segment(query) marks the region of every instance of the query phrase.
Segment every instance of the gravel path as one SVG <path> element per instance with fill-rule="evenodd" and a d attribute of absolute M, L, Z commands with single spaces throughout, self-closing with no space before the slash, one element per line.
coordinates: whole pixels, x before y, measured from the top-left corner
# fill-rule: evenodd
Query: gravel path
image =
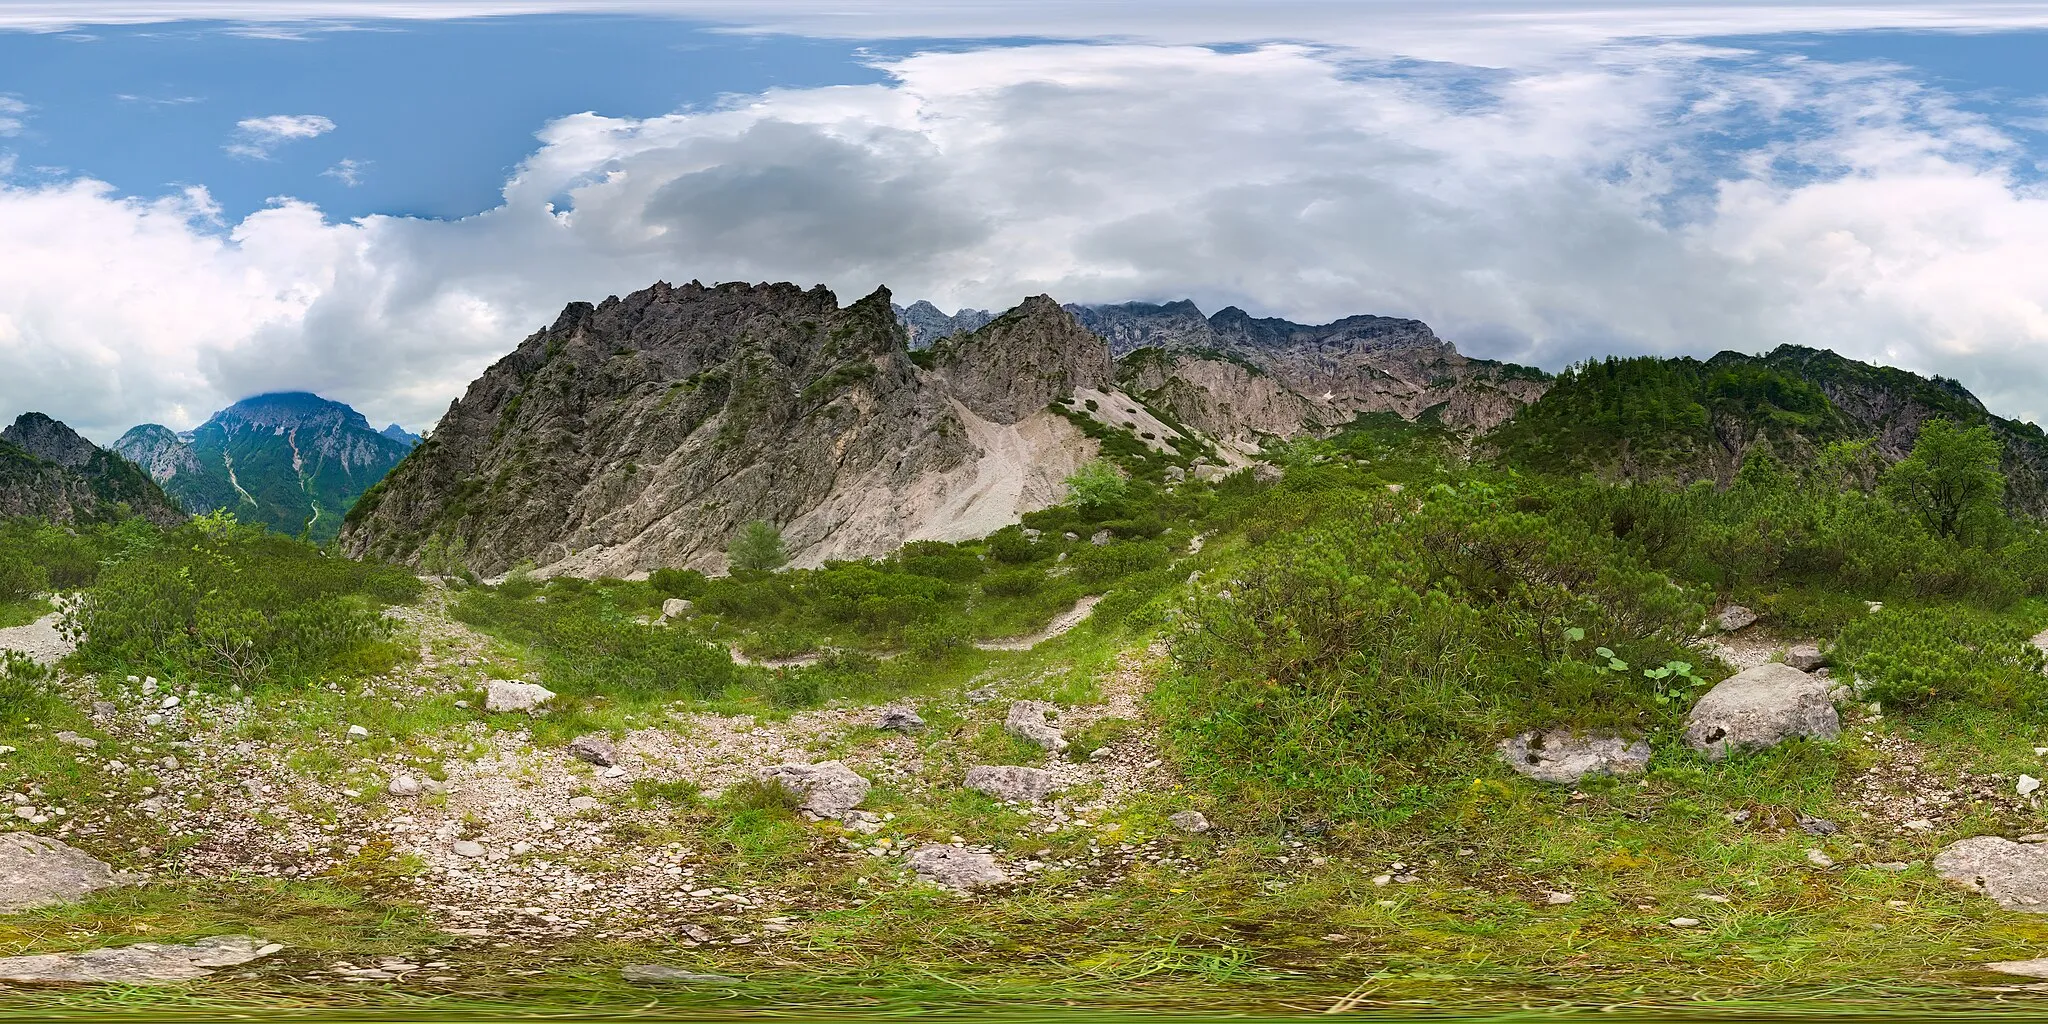
<path fill-rule="evenodd" d="M 28 625 L 0 628 L 0 647 L 23 652 L 41 664 L 52 664 L 72 652 L 74 645 L 65 639 L 58 630 L 59 613 L 52 613 Z"/>
<path fill-rule="evenodd" d="M 975 647 L 990 651 L 1023 651 L 1033 649 L 1039 644 L 1057 637 L 1073 629 L 1088 617 L 1102 598 L 1099 594 L 1081 598 L 1071 609 L 1058 615 L 1044 628 L 1036 633 L 1020 637 L 999 640 L 976 642 Z"/>

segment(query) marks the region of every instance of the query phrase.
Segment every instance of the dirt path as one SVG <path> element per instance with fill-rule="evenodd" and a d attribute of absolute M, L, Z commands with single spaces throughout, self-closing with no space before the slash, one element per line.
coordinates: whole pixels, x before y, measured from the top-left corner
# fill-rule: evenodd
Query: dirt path
<path fill-rule="evenodd" d="M 1039 644 L 1064 634 L 1086 620 L 1096 606 L 1102 599 L 1102 595 L 1091 595 L 1082 598 L 1069 610 L 1058 615 L 1045 627 L 1036 633 L 1020 637 L 989 641 L 980 641 L 975 644 L 978 649 L 990 651 L 1026 651 L 1034 648 Z"/>

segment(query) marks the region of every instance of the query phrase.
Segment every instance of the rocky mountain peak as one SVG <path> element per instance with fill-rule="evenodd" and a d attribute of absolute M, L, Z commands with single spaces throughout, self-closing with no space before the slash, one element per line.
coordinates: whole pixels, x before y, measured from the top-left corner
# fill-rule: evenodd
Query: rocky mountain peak
<path fill-rule="evenodd" d="M 264 429 L 319 427 L 372 431 L 366 418 L 350 406 L 306 392 L 281 392 L 257 395 L 241 400 L 216 413 L 210 423 L 228 428 L 245 427 Z"/>
<path fill-rule="evenodd" d="M 897 319 L 903 326 L 908 336 L 908 345 L 913 350 L 928 349 L 940 340 L 983 327 L 995 318 L 995 314 L 987 310 L 964 308 L 949 316 L 928 300 L 919 300 L 908 306 L 895 309 Z"/>
<path fill-rule="evenodd" d="M 26 412 L 17 417 L 13 424 L 0 433 L 0 437 L 38 458 L 71 469 L 84 468 L 101 449 L 63 423 L 39 412 Z"/>
<path fill-rule="evenodd" d="M 934 348 L 934 365 L 947 383 L 950 393 L 975 413 L 995 423 L 1016 423 L 1078 389 L 1111 387 L 1115 376 L 1108 344 L 1047 294 L 1029 298 L 976 331 L 947 339 Z"/>

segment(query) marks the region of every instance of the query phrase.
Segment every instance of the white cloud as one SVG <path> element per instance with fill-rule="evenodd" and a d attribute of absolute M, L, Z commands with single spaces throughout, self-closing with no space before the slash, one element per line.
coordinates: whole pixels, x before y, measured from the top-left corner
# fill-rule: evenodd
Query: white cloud
<path fill-rule="evenodd" d="M 322 172 L 322 176 L 335 178 L 347 187 L 354 188 L 361 184 L 369 163 L 351 158 L 344 158 L 335 165 Z"/>
<path fill-rule="evenodd" d="M 6 94 L 0 94 L 0 137 L 16 135 L 25 127 L 25 116 L 31 108 L 19 98 Z"/>
<path fill-rule="evenodd" d="M 1225 53 L 1190 47 L 1068 45 L 920 55 L 894 64 L 890 84 L 765 92 L 713 109 L 638 120 L 580 114 L 549 123 L 495 208 L 455 222 L 379 216 L 338 224 L 295 202 L 225 225 L 202 192 L 146 202 L 89 182 L 0 186 L 0 234 L 13 246 L 0 277 L 0 409 L 37 405 L 106 437 L 135 421 L 196 416 L 249 392 L 299 386 L 353 402 L 378 422 L 430 423 L 475 374 L 572 299 L 597 299 L 663 279 L 826 281 L 847 301 L 879 284 L 947 306 L 1001 307 L 1040 290 L 1074 302 L 1177 297 L 1311 320 L 1368 312 L 1422 317 L 1469 351 L 1550 365 L 1606 351 L 1696 353 L 1802 343 L 1963 379 L 2004 413 L 2047 414 L 2048 197 L 2016 169 L 2030 157 L 1986 121 L 1892 68 L 1728 57 L 1657 46 L 1603 50 L 1597 60 L 1462 78 L 1385 72 L 1291 45 Z"/>
<path fill-rule="evenodd" d="M 156 97 L 136 94 L 120 93 L 114 97 L 123 102 L 136 103 L 152 106 L 179 106 L 202 102 L 202 98 L 195 96 L 178 96 Z"/>
<path fill-rule="evenodd" d="M 0 30 L 57 31 L 77 26 L 203 21 L 237 22 L 230 32 L 286 39 L 380 19 L 413 20 L 604 13 L 701 19 L 745 31 L 852 39 L 1048 38 L 1113 40 L 1169 44 L 1297 41 L 1440 59 L 1508 65 L 1538 53 L 1571 52 L 1623 39 L 1691 39 L 1759 33 L 1879 30 L 1978 31 L 2048 27 L 2048 1 L 2022 0 L 1929 3 L 1924 0 L 1634 0 L 1267 0 L 1253 4 L 1239 0 L 1008 0 L 938 4 L 915 0 L 306 0 L 0 0 Z"/>
<path fill-rule="evenodd" d="M 335 130 L 336 124 L 329 119 L 321 115 L 300 114 L 296 115 L 273 115 L 239 120 L 229 143 L 222 148 L 231 155 L 267 161 L 278 147 L 291 142 L 314 138 Z"/>

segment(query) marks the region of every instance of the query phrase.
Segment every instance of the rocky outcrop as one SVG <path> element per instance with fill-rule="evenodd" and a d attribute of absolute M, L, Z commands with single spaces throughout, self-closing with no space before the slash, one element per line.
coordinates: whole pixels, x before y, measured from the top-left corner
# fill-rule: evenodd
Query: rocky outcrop
<path fill-rule="evenodd" d="M 985 535 L 1065 496 L 1064 480 L 1095 452 L 1095 444 L 1048 405 L 1078 385 L 1112 386 L 1107 348 L 1049 299 L 1032 300 L 914 360 L 883 289 L 844 307 L 822 286 L 663 284 L 600 304 L 576 303 L 477 379 L 412 455 L 358 504 L 340 538 L 344 551 L 418 563 L 454 560 L 489 576 L 531 559 L 546 574 L 622 575 L 668 565 L 720 571 L 731 536 L 751 520 L 766 520 L 780 529 L 795 566 L 884 553 L 912 540 L 956 540 Z"/>
<path fill-rule="evenodd" d="M 1196 430 L 1219 440 L 1256 444 L 1268 437 L 1287 439 L 1324 431 L 1323 410 L 1251 362 L 1147 347 L 1124 357 L 1117 366 L 1122 389 Z"/>
<path fill-rule="evenodd" d="M 1112 387 L 1114 374 L 1108 348 L 1047 295 L 1032 296 L 975 332 L 946 339 L 933 348 L 934 362 L 951 396 L 981 417 L 997 424 L 1014 424 L 1080 389 Z"/>
<path fill-rule="evenodd" d="M 223 409 L 187 436 L 148 423 L 131 429 L 116 442 L 115 449 L 140 465 L 186 509 L 197 514 L 225 509 L 243 519 L 289 535 L 305 532 L 318 541 L 334 538 L 353 503 L 411 451 L 413 442 L 375 430 L 354 408 L 307 393 L 293 392 L 255 396 Z"/>
<path fill-rule="evenodd" d="M 1107 340 L 1126 366 L 1126 375 L 1150 374 L 1140 386 L 1148 398 L 1191 425 L 1228 437 L 1262 433 L 1285 437 L 1340 426 L 1366 413 L 1391 412 L 1411 421 L 1430 414 L 1452 428 L 1484 433 L 1545 391 L 1548 375 L 1525 366 L 1467 358 L 1418 320 L 1358 315 L 1321 325 L 1306 325 L 1278 318 L 1256 318 L 1234 306 L 1205 318 L 1192 302 L 1143 303 L 1068 307 L 1084 325 Z M 1180 374 L 1157 367 L 1158 357 L 1140 357 L 1147 348 L 1193 359 Z M 1231 431 L 1225 426 L 1232 418 L 1250 416 L 1258 425 Z M 1226 370 L 1230 364 L 1268 377 L 1267 384 Z M 1176 377 L 1182 385 L 1161 393 Z"/>
<path fill-rule="evenodd" d="M 24 413 L 0 434 L 0 516 L 33 516 L 63 523 L 109 522 L 132 514 L 161 525 L 172 525 L 186 517 L 141 468 L 118 454 L 100 448 L 65 425 L 41 413 Z"/>
<path fill-rule="evenodd" d="M 1716 685 L 1696 703 L 1687 718 L 1684 736 L 1688 745 L 1717 761 L 1732 753 L 1766 749 L 1793 738 L 1833 739 L 1840 733 L 1840 721 L 1830 695 L 1831 681 L 1779 663 L 1769 663 L 1744 670 Z"/>

